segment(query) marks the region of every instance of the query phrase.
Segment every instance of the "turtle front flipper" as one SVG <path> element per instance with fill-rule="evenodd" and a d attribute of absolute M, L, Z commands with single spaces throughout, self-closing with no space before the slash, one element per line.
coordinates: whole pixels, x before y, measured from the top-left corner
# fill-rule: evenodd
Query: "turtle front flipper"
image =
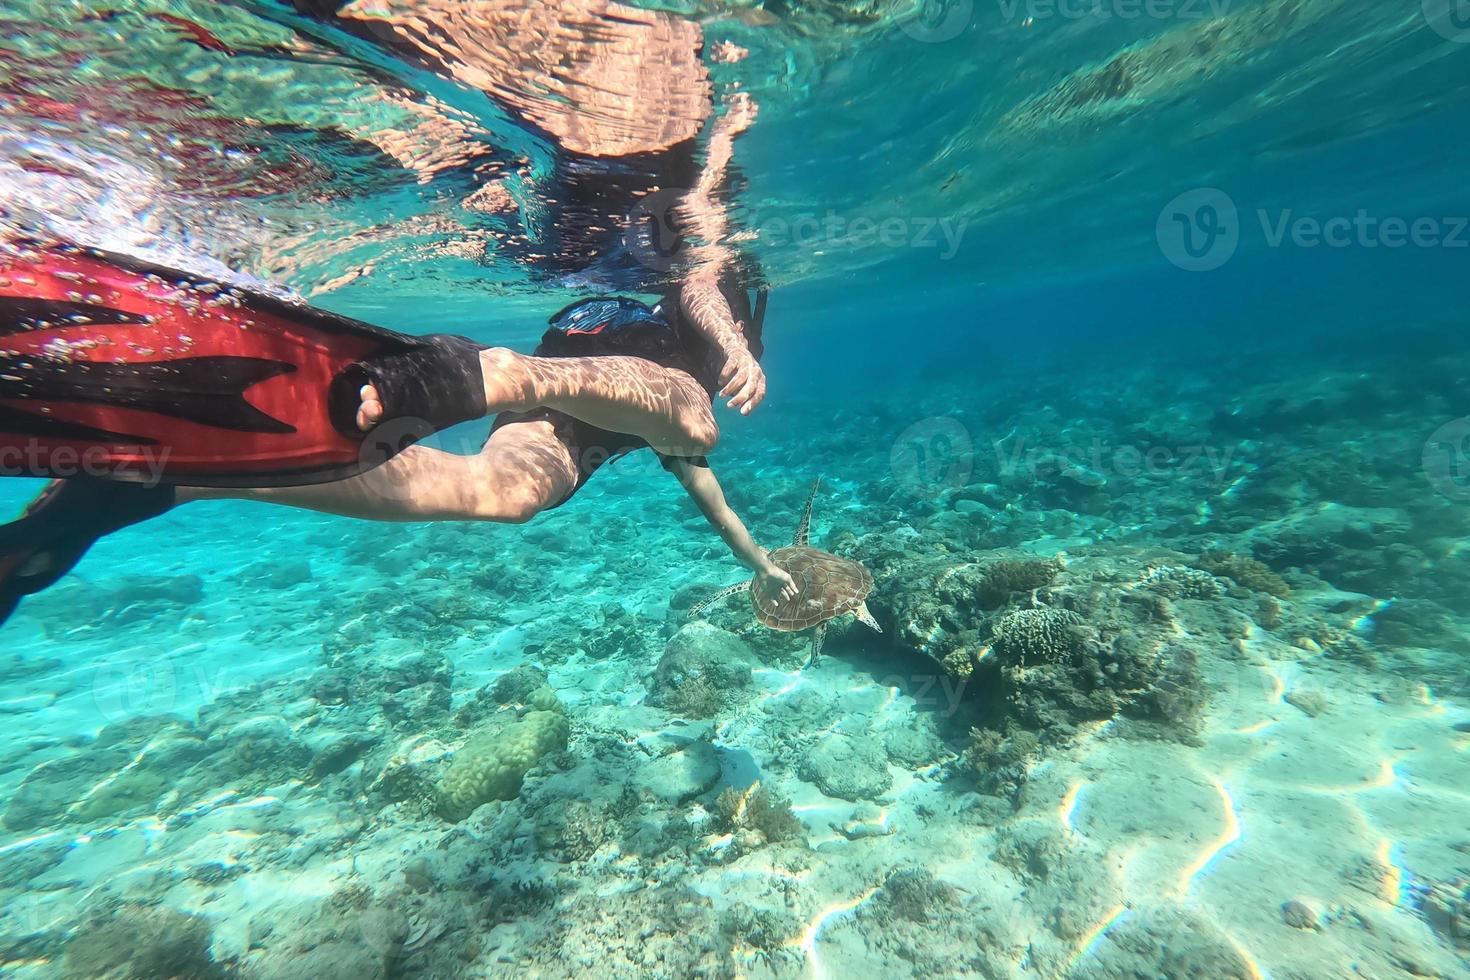
<path fill-rule="evenodd" d="M 806 665 L 807 668 L 811 668 L 818 663 L 825 634 L 828 625 L 828 621 L 823 621 L 815 627 L 812 641 L 810 657 Z"/>
<path fill-rule="evenodd" d="M 741 592 L 748 591 L 751 587 L 751 582 L 744 582 L 726 588 L 694 604 L 687 613 L 686 618 L 692 619 L 718 601 Z"/>

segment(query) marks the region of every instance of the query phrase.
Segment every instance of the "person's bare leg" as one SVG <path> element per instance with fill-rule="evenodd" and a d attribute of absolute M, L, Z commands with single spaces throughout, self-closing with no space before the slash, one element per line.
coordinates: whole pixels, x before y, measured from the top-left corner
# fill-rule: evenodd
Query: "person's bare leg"
<path fill-rule="evenodd" d="M 522 355 L 504 348 L 490 348 L 480 354 L 488 413 L 552 408 L 606 430 L 638 436 L 666 455 L 697 455 L 709 452 L 718 440 L 719 431 L 712 414 L 709 396 L 694 378 L 685 371 L 666 368 L 644 358 L 629 356 L 563 357 L 554 358 Z M 375 389 L 364 385 L 357 423 L 365 431 L 397 411 L 391 406 L 383 406 Z"/>
<path fill-rule="evenodd" d="M 178 488 L 178 500 L 241 499 L 269 502 L 340 515 L 382 521 L 471 520 L 520 523 L 564 499 L 577 482 L 577 464 L 548 421 L 530 421 L 508 424 L 494 431 L 479 455 L 462 456 L 415 445 L 372 471 L 343 481 L 306 487 L 262 489 L 222 489 Z"/>

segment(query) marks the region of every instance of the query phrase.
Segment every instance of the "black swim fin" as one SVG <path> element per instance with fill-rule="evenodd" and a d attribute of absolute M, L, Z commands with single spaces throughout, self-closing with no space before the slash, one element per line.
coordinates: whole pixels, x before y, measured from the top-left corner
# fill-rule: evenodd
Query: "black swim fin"
<path fill-rule="evenodd" d="M 21 600 L 54 584 L 78 563 L 94 543 L 106 534 L 162 514 L 175 504 L 175 490 L 171 485 L 147 486 L 82 477 L 53 481 L 25 510 L 20 519 L 0 527 L 0 625 L 14 613 Z"/>

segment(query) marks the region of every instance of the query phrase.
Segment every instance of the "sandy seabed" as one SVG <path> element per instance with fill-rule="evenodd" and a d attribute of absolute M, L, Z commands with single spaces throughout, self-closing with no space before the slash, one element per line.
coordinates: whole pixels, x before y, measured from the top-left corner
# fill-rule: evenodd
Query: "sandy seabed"
<path fill-rule="evenodd" d="M 667 476 L 634 457 L 606 469 L 573 503 L 526 526 L 375 526 L 242 504 L 196 505 L 103 541 L 74 574 L 6 626 L 0 757 L 0 971 L 9 976 L 483 977 L 502 976 L 1452 977 L 1470 975 L 1470 642 L 1459 614 L 1470 588 L 1470 507 L 1421 471 L 1423 440 L 1454 413 L 1466 367 L 1448 355 L 1432 365 L 1338 365 L 1308 376 L 1263 377 L 1245 352 L 1207 379 L 1164 364 L 1102 363 L 1041 388 L 1019 373 L 835 409 L 773 407 L 732 428 L 715 464 L 758 538 L 773 548 L 788 539 L 813 477 L 821 475 L 812 543 L 864 561 L 877 579 L 870 604 L 885 633 L 837 622 L 819 664 L 803 670 L 809 636 L 762 629 L 740 596 L 689 622 L 688 606 L 741 574 Z"/>

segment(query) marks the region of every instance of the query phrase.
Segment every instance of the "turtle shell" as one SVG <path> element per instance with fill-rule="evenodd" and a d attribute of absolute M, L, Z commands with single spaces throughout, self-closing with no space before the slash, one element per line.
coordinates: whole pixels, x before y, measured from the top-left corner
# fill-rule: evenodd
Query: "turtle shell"
<path fill-rule="evenodd" d="M 756 617 L 764 625 L 779 630 L 793 631 L 806 629 L 856 608 L 866 599 L 873 587 L 873 577 L 862 564 L 806 546 L 789 546 L 770 552 L 771 561 L 792 576 L 799 589 L 798 596 L 787 602 L 776 601 L 761 593 L 758 582 L 753 582 L 750 591 Z"/>

